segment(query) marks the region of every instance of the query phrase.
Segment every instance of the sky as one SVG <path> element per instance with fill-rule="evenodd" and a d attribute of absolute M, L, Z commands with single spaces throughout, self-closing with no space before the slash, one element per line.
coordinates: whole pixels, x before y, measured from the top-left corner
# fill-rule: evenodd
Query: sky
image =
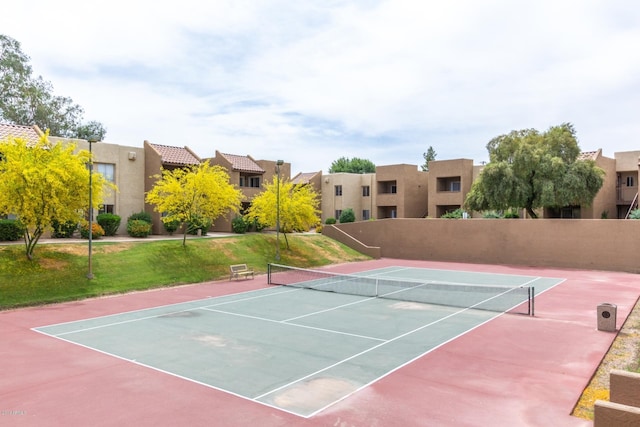
<path fill-rule="evenodd" d="M 433 146 L 437 160 L 468 158 L 478 164 L 489 159 L 486 146 L 490 139 L 517 129 L 535 128 L 541 131 L 568 122 L 574 125 L 582 151 L 602 149 L 605 156 L 614 157 L 614 152 L 640 150 L 640 4 L 635 0 L 387 0 L 183 0 L 171 3 L 144 0 L 110 1 L 33 0 L 4 3 L 0 33 L 18 40 L 35 73 L 53 84 L 54 94 L 71 98 L 85 110 L 84 121 L 97 120 L 107 128 L 105 142 L 141 148 L 144 142 L 191 148 L 200 158 L 213 157 L 217 151 L 291 163 L 292 176 L 299 172 L 328 171 L 333 161 L 342 157 L 368 159 L 377 165 L 424 164 L 423 153 Z"/>

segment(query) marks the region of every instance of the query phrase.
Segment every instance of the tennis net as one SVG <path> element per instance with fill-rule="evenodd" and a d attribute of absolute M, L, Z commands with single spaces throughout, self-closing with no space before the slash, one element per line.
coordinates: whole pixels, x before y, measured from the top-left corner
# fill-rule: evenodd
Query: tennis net
<path fill-rule="evenodd" d="M 353 295 L 457 307 L 502 312 L 508 312 L 534 315 L 534 286 L 511 286 L 437 282 L 429 280 L 409 280 L 389 279 L 328 272 L 274 264 L 268 264 L 268 284 L 280 285 Z"/>

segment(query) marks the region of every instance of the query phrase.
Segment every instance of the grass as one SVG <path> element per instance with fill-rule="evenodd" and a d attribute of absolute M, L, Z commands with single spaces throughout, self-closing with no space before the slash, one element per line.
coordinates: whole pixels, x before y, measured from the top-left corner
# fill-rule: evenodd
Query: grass
<path fill-rule="evenodd" d="M 160 287 L 202 282 L 228 278 L 230 264 L 247 263 L 257 274 L 266 273 L 267 264 L 275 259 L 276 235 L 264 233 L 252 233 L 228 237 L 207 239 L 190 239 L 184 248 L 181 240 L 147 241 L 120 243 L 94 241 L 92 261 L 93 280 L 88 280 L 86 276 L 88 271 L 87 243 L 41 244 L 36 248 L 34 261 L 30 261 L 25 257 L 23 245 L 0 246 L 0 309 L 5 309 L 60 302 Z M 289 235 L 290 250 L 285 247 L 281 238 L 281 264 L 308 267 L 368 259 L 363 255 L 322 235 Z"/>

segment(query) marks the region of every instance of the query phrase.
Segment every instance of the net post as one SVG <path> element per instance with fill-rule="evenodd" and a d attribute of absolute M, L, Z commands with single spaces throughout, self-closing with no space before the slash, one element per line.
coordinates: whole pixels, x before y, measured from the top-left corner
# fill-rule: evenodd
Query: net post
<path fill-rule="evenodd" d="M 271 263 L 268 263 L 267 265 L 267 269 L 268 277 L 267 284 L 271 284 Z"/>
<path fill-rule="evenodd" d="M 529 298 L 530 312 L 530 316 L 534 316 L 535 304 L 535 289 L 534 287 L 530 287 L 529 290 L 530 295 Z"/>

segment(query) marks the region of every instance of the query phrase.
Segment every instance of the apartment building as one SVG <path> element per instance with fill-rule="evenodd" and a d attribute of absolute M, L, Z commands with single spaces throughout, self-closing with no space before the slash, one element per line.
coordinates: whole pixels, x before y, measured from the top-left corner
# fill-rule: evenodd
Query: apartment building
<path fill-rule="evenodd" d="M 256 160 L 249 156 L 222 153 L 216 150 L 215 157 L 206 159 L 212 165 L 217 165 L 225 168 L 228 172 L 231 184 L 236 186 L 242 191 L 244 198 L 242 205 L 242 213 L 249 208 L 252 199 L 263 191 L 263 184 L 274 180 L 278 172 L 281 179 L 288 180 L 291 174 L 291 164 L 284 162 L 280 165 L 278 161 L 268 160 Z M 229 215 L 216 219 L 211 231 L 232 232 L 232 221 L 237 214 L 231 212 Z"/>
<path fill-rule="evenodd" d="M 352 208 L 357 220 L 392 218 L 407 218 L 440 217 L 446 213 L 462 207 L 473 182 L 479 175 L 483 166 L 474 164 L 471 159 L 431 160 L 428 172 L 420 171 L 417 165 L 402 164 L 378 166 L 375 173 L 363 174 L 340 173 L 323 175 L 321 171 L 297 174 L 291 181 L 297 185 L 312 185 L 321 196 L 321 219 L 323 223 L 330 217 L 338 219 L 343 210 Z M 115 213 L 125 219 L 132 214 L 143 210 L 153 214 L 153 234 L 164 234 L 160 213 L 152 211 L 154 207 L 144 204 L 144 196 L 153 186 L 162 170 L 196 165 L 204 161 L 224 167 L 229 173 L 230 183 L 235 185 L 244 193 L 243 210 L 248 208 L 253 198 L 261 192 L 263 184 L 274 179 L 278 170 L 283 181 L 291 177 L 291 163 L 278 164 L 276 160 L 255 160 L 251 156 L 222 153 L 216 150 L 215 157 L 203 159 L 187 147 L 166 146 L 144 141 L 143 148 L 100 142 L 91 144 L 95 169 L 118 187 L 119 191 L 108 193 L 99 212 Z M 590 206 L 567 206 L 560 209 L 544 209 L 540 216 L 550 218 L 626 218 L 630 211 L 638 207 L 638 181 L 640 177 L 640 151 L 616 152 L 613 159 L 602 155 L 602 150 L 581 153 L 581 158 L 592 160 L 605 171 L 605 183 Z M 19 137 L 35 143 L 43 133 L 35 126 L 23 126 L 0 124 L 0 141 L 10 136 Z M 235 214 L 216 220 L 212 230 L 228 232 L 232 230 L 231 223 Z M 89 149 L 88 141 L 49 137 L 54 142 L 64 143 L 73 142 L 81 149 Z M 126 233 L 126 221 L 122 222 L 119 233 Z"/>
<path fill-rule="evenodd" d="M 191 150 L 187 147 L 178 147 L 155 144 L 145 140 L 143 146 L 144 161 L 141 170 L 144 175 L 143 181 L 144 185 L 143 196 L 153 188 L 163 170 L 173 170 L 193 166 L 200 164 L 202 160 Z M 155 211 L 154 206 L 145 203 L 143 210 L 151 214 L 152 218 L 152 234 L 165 234 L 164 226 L 161 219 L 163 214 Z M 96 161 L 101 159 L 96 152 Z M 127 218 L 123 216 L 123 223 Z"/>
<path fill-rule="evenodd" d="M 477 177 L 481 170 L 481 166 L 474 166 L 473 161 L 469 159 L 456 159 L 452 160 L 434 160 L 429 162 L 428 207 L 428 216 L 438 218 L 445 214 L 456 210 L 462 208 L 466 195 L 470 191 L 472 183 Z"/>
<path fill-rule="evenodd" d="M 334 218 L 338 220 L 343 211 L 349 208 L 353 210 L 357 221 L 372 219 L 377 214 L 375 210 L 376 206 L 376 189 L 375 174 L 370 173 L 364 174 L 342 173 L 322 175 L 321 198 L 321 219 L 322 223 L 326 222 L 327 218 Z"/>
<path fill-rule="evenodd" d="M 339 219 L 342 211 L 349 208 L 353 210 L 357 220 L 381 219 L 386 218 L 413 218 L 424 217 L 427 211 L 428 173 L 419 171 L 417 165 L 399 164 L 398 165 L 378 166 L 375 173 L 360 174 L 348 173 L 338 173 L 322 175 L 322 183 L 321 218 L 323 223 L 329 218 Z"/>

